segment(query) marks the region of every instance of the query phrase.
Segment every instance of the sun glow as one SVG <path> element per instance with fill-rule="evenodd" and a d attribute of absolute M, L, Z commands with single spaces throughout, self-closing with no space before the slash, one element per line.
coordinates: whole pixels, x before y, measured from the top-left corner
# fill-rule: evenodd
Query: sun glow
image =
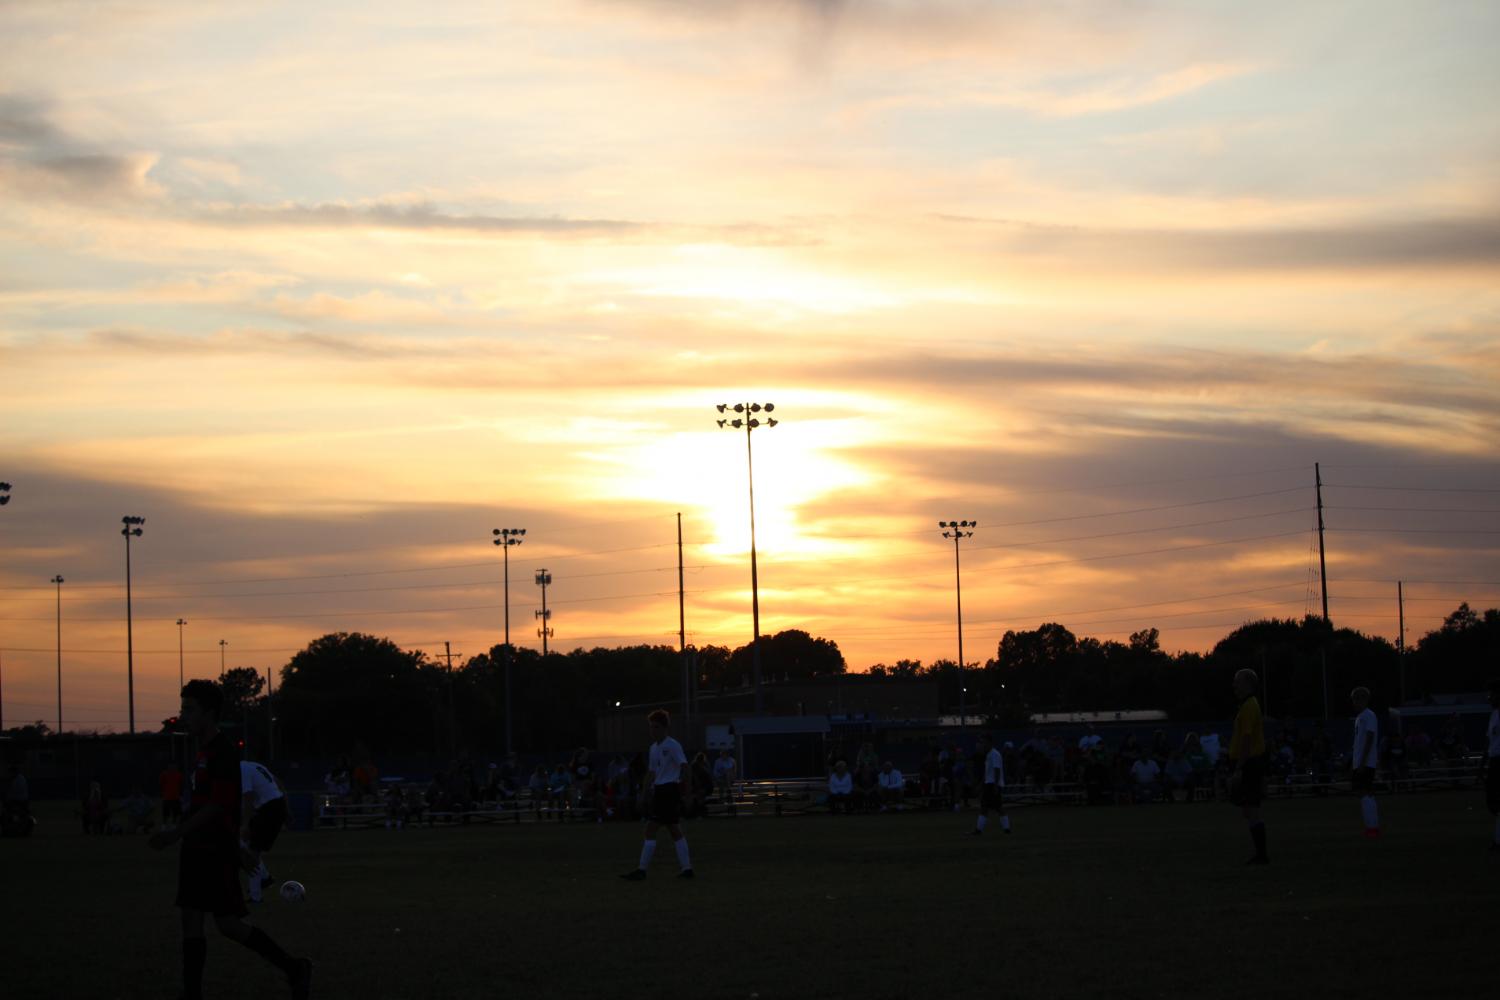
<path fill-rule="evenodd" d="M 750 543 L 748 472 L 745 431 L 719 430 L 673 433 L 626 452 L 597 457 L 617 468 L 607 482 L 608 492 L 618 498 L 680 503 L 709 525 L 710 537 L 702 550 L 723 559 L 748 553 Z M 757 547 L 786 554 L 811 555 L 827 554 L 839 548 L 839 543 L 809 537 L 798 509 L 843 490 L 868 487 L 878 476 L 832 453 L 845 444 L 849 433 L 838 421 L 813 421 L 764 426 L 752 432 Z"/>

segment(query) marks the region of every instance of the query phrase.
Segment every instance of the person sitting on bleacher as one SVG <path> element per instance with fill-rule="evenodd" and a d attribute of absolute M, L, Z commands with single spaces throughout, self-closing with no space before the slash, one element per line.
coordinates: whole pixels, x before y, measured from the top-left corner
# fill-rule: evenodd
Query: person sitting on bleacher
<path fill-rule="evenodd" d="M 852 812 L 853 776 L 849 773 L 846 761 L 838 760 L 828 780 L 829 804 L 830 814 L 836 814 L 840 811 L 847 813 Z"/>
<path fill-rule="evenodd" d="M 1131 766 L 1130 774 L 1132 779 L 1133 797 L 1136 802 L 1150 802 L 1155 800 L 1161 792 L 1161 769 L 1154 759 L 1148 755 L 1138 758 Z"/>
<path fill-rule="evenodd" d="M 893 767 L 893 763 L 888 760 L 883 763 L 879 776 L 880 811 L 884 812 L 893 809 L 897 809 L 901 807 L 904 796 L 904 778 L 901 772 Z"/>
<path fill-rule="evenodd" d="M 1165 783 L 1166 793 L 1163 800 L 1169 803 L 1175 800 L 1180 790 L 1182 801 L 1192 803 L 1196 785 L 1194 768 L 1181 749 L 1171 751 L 1165 770 Z"/>
<path fill-rule="evenodd" d="M 572 782 L 572 778 L 565 764 L 559 763 L 555 767 L 548 781 L 548 796 L 549 806 L 560 813 L 568 803 Z"/>

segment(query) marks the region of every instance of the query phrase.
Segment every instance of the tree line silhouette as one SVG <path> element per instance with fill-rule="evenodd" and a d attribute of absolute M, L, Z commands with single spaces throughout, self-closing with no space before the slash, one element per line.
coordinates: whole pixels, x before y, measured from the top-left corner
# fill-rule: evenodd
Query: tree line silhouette
<path fill-rule="evenodd" d="M 1162 651 L 1157 628 L 1142 629 L 1123 642 L 1079 636 L 1057 622 L 1003 634 L 993 657 L 960 670 L 957 662 L 901 660 L 868 668 L 871 676 L 897 679 L 922 678 L 936 681 L 945 712 L 958 712 L 961 687 L 968 713 L 995 726 L 1024 726 L 1033 713 L 1159 709 L 1180 720 L 1219 719 L 1233 714 L 1232 675 L 1245 666 L 1262 674 L 1267 715 L 1309 718 L 1347 715 L 1347 692 L 1357 684 L 1371 687 L 1377 708 L 1427 699 L 1437 693 L 1486 691 L 1500 664 L 1500 608 L 1476 612 L 1465 602 L 1403 654 L 1386 639 L 1331 626 L 1319 617 L 1256 620 L 1232 630 L 1207 653 Z M 443 660 L 363 632 L 340 632 L 315 638 L 282 668 L 273 699 L 267 697 L 265 677 L 250 667 L 233 668 L 225 673 L 226 716 L 262 752 L 273 730 L 278 757 L 335 754 L 361 743 L 376 753 L 465 751 L 495 753 L 504 750 L 505 660 L 510 657 L 513 745 L 523 751 L 549 751 L 594 743 L 596 716 L 619 703 L 677 705 L 682 693 L 685 655 L 669 645 L 645 645 L 552 652 L 498 645 L 450 668 Z M 848 667 L 835 641 L 794 629 L 761 638 L 763 667 L 768 683 L 841 675 Z M 752 673 L 749 644 L 736 648 L 711 645 L 688 650 L 701 695 L 742 689 Z M 11 732 L 36 735 L 47 731 L 41 722 Z"/>

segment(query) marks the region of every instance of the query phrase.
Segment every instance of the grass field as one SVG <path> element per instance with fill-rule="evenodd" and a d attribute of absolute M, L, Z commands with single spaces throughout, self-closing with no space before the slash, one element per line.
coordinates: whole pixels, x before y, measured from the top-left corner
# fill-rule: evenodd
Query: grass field
<path fill-rule="evenodd" d="M 638 997 L 716 998 L 913 997 L 1496 996 L 1495 930 L 1500 929 L 1500 857 L 1485 850 L 1490 821 L 1477 791 L 1383 798 L 1384 840 L 1369 843 L 1358 836 L 1358 805 L 1352 798 L 1274 802 L 1266 810 L 1273 866 L 1245 868 L 1250 847 L 1236 810 L 1223 805 L 1015 810 L 1015 835 L 967 837 L 971 814 L 713 819 L 688 825 L 698 880 L 679 881 L 665 836 L 649 881 L 629 884 L 616 877 L 635 865 L 641 834 L 636 824 L 563 824 L 285 834 L 271 859 L 274 873 L 305 882 L 309 899 L 299 907 L 271 897 L 251 918 L 287 947 L 317 960 L 314 996 L 339 998 Z M 44 802 L 37 836 L 0 843 L 4 890 L 4 997 L 175 997 L 179 986 L 174 852 L 150 853 L 143 837 L 85 838 Z M 252 954 L 210 932 L 206 996 L 285 996 L 280 980 Z"/>

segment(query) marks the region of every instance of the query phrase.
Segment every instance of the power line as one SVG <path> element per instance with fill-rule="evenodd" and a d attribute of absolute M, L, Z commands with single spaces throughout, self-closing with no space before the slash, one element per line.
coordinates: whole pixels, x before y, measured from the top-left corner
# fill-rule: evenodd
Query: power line
<path fill-rule="evenodd" d="M 1354 506 L 1336 505 L 1325 504 L 1325 509 L 1332 510 L 1376 511 L 1395 512 L 1434 513 L 1474 513 L 1491 514 L 1500 513 L 1500 508 L 1453 508 L 1419 507 Z"/>
<path fill-rule="evenodd" d="M 228 621 L 260 621 L 294 619 L 313 619 L 327 617 L 345 617 L 357 615 L 384 616 L 403 614 L 422 614 L 502 609 L 501 604 L 485 604 L 474 606 L 461 606 L 437 608 L 370 610 L 339 610 L 323 612 L 279 615 L 223 616 L 199 615 L 197 620 L 217 622 Z M 554 601 L 555 604 L 569 604 L 594 603 L 644 597 L 677 596 L 678 590 L 659 592 L 646 592 Z M 118 618 L 74 617 L 69 621 L 80 622 L 114 622 Z M 4 617 L 0 621 L 50 621 L 50 618 Z M 165 621 L 165 619 L 142 619 L 146 621 Z M 698 595 L 704 591 L 687 591 Z"/>
<path fill-rule="evenodd" d="M 1324 482 L 1324 487 L 1335 488 L 1358 489 L 1378 491 L 1437 493 L 1472 493 L 1495 494 L 1500 493 L 1500 488 L 1430 487 L 1384 486 L 1361 484 L 1341 484 Z"/>

